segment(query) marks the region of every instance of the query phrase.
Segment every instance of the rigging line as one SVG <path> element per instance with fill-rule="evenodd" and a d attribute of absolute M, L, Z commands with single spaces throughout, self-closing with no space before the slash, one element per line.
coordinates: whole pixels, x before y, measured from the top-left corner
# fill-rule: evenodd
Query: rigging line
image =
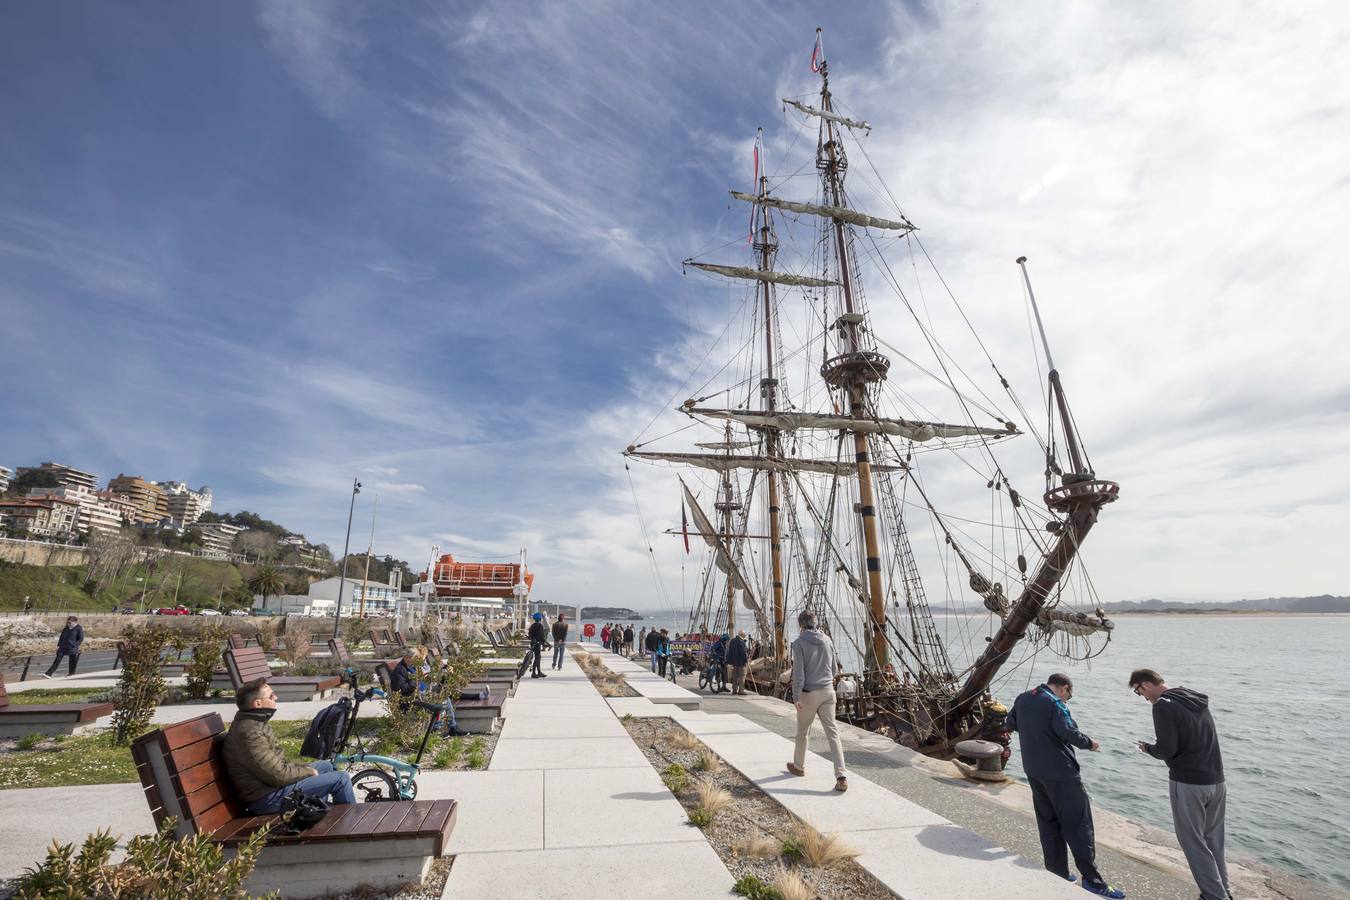
<path fill-rule="evenodd" d="M 977 409 L 989 417 L 1002 421 L 1006 421 L 1008 417 L 998 410 L 991 411 L 969 397 L 964 395 L 954 384 L 932 372 L 911 358 L 892 344 L 884 339 L 874 330 L 868 329 L 874 340 L 894 353 L 918 370 L 943 386 L 949 389 L 959 397 L 964 397 Z"/>
<path fill-rule="evenodd" d="M 723 339 L 720 333 L 717 338 L 711 343 L 705 353 L 686 378 L 671 396 L 667 402 L 647 424 L 632 441 L 636 443 L 685 389 L 716 346 Z M 723 330 L 724 335 L 730 328 L 733 321 L 728 321 Z M 709 383 L 705 382 L 704 387 Z M 716 379 L 716 374 L 712 377 Z"/>
<path fill-rule="evenodd" d="M 664 603 L 669 606 L 670 602 L 668 593 L 663 582 L 653 548 L 648 537 L 646 524 L 636 492 L 629 466 L 625 463 L 624 467 L 638 518 L 643 544 L 648 549 L 648 557 L 652 568 L 658 591 Z"/>
<path fill-rule="evenodd" d="M 633 445 L 634 448 L 641 447 L 648 445 L 672 436 L 681 432 L 705 423 L 695 420 L 688 424 L 674 430 L 650 439 L 647 441 Z"/>

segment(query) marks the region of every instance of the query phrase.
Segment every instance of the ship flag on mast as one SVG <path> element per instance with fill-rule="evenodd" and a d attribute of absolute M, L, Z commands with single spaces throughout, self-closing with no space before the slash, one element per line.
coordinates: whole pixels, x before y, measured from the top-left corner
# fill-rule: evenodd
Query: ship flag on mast
<path fill-rule="evenodd" d="M 819 73 L 824 60 L 822 29 L 817 27 L 816 34 L 816 40 L 814 45 L 810 63 L 810 68 L 813 73 Z"/>

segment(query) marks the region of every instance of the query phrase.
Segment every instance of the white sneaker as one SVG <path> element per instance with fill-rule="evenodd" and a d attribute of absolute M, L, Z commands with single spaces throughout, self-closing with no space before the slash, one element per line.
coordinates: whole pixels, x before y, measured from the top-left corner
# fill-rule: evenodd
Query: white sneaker
<path fill-rule="evenodd" d="M 40 673 L 43 678 L 47 679 L 51 679 L 52 677 L 51 675 L 45 672 L 41 673 Z"/>

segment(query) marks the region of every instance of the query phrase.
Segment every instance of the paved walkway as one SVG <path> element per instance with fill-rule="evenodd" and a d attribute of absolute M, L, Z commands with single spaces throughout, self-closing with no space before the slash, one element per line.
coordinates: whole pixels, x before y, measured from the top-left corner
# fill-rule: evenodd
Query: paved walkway
<path fill-rule="evenodd" d="M 515 696 L 504 703 L 504 724 L 487 772 L 430 773 L 419 778 L 419 800 L 452 797 L 461 801 L 459 819 L 447 851 L 457 856 L 443 896 L 512 900 L 522 897 L 597 898 L 652 891 L 663 899 L 731 897 L 732 876 L 698 830 L 688 825 L 684 811 L 575 661 L 569 657 L 562 671 L 547 670 L 549 678 L 522 680 Z M 608 872 L 622 872 L 609 889 Z"/>

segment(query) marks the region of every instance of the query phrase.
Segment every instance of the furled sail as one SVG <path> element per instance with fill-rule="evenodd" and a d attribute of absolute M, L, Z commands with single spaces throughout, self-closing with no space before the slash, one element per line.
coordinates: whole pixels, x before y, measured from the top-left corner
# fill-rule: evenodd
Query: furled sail
<path fill-rule="evenodd" d="M 709 519 L 686 484 L 680 479 L 689 509 L 699 532 L 709 547 L 713 549 L 717 567 L 731 580 L 735 588 L 742 591 L 743 602 L 748 609 L 759 612 L 760 607 L 751 594 L 750 587 Z"/>
<path fill-rule="evenodd" d="M 696 442 L 695 446 L 703 449 L 714 450 L 733 450 L 750 448 L 756 445 L 755 442 L 747 441 L 725 441 L 721 442 Z"/>
<path fill-rule="evenodd" d="M 715 273 L 728 277 L 750 279 L 789 286 L 816 287 L 826 287 L 839 286 L 837 281 L 752 268 L 702 263 L 686 260 L 684 265 Z"/>
<path fill-rule="evenodd" d="M 871 127 L 868 122 L 853 120 L 835 113 L 821 110 L 790 99 L 784 98 L 784 103 L 795 108 L 804 113 L 841 124 L 850 128 L 870 131 Z"/>
<path fill-rule="evenodd" d="M 672 452 L 629 451 L 625 455 L 631 457 L 684 464 L 719 471 L 741 469 L 806 472 L 833 475 L 850 475 L 856 473 L 856 463 L 814 459 L 772 459 L 766 456 L 723 454 L 707 454 Z M 901 471 L 906 467 L 900 466 L 873 464 L 872 471 Z"/>
<path fill-rule="evenodd" d="M 845 207 L 785 200 L 770 196 L 762 196 L 736 191 L 729 191 L 733 197 L 744 202 L 760 204 L 795 212 L 813 214 L 859 226 L 902 231 L 912 231 L 917 229 L 908 221 L 896 221 L 872 216 Z"/>
<path fill-rule="evenodd" d="M 748 410 L 702 408 L 686 406 L 680 411 L 708 418 L 733 420 L 750 426 L 788 431 L 803 429 L 830 430 L 843 430 L 866 433 L 883 433 L 922 442 L 935 438 L 955 438 L 976 436 L 1003 437 L 1020 433 L 1013 427 L 991 428 L 887 418 L 860 419 L 829 413 L 778 411 L 773 412 Z"/>

